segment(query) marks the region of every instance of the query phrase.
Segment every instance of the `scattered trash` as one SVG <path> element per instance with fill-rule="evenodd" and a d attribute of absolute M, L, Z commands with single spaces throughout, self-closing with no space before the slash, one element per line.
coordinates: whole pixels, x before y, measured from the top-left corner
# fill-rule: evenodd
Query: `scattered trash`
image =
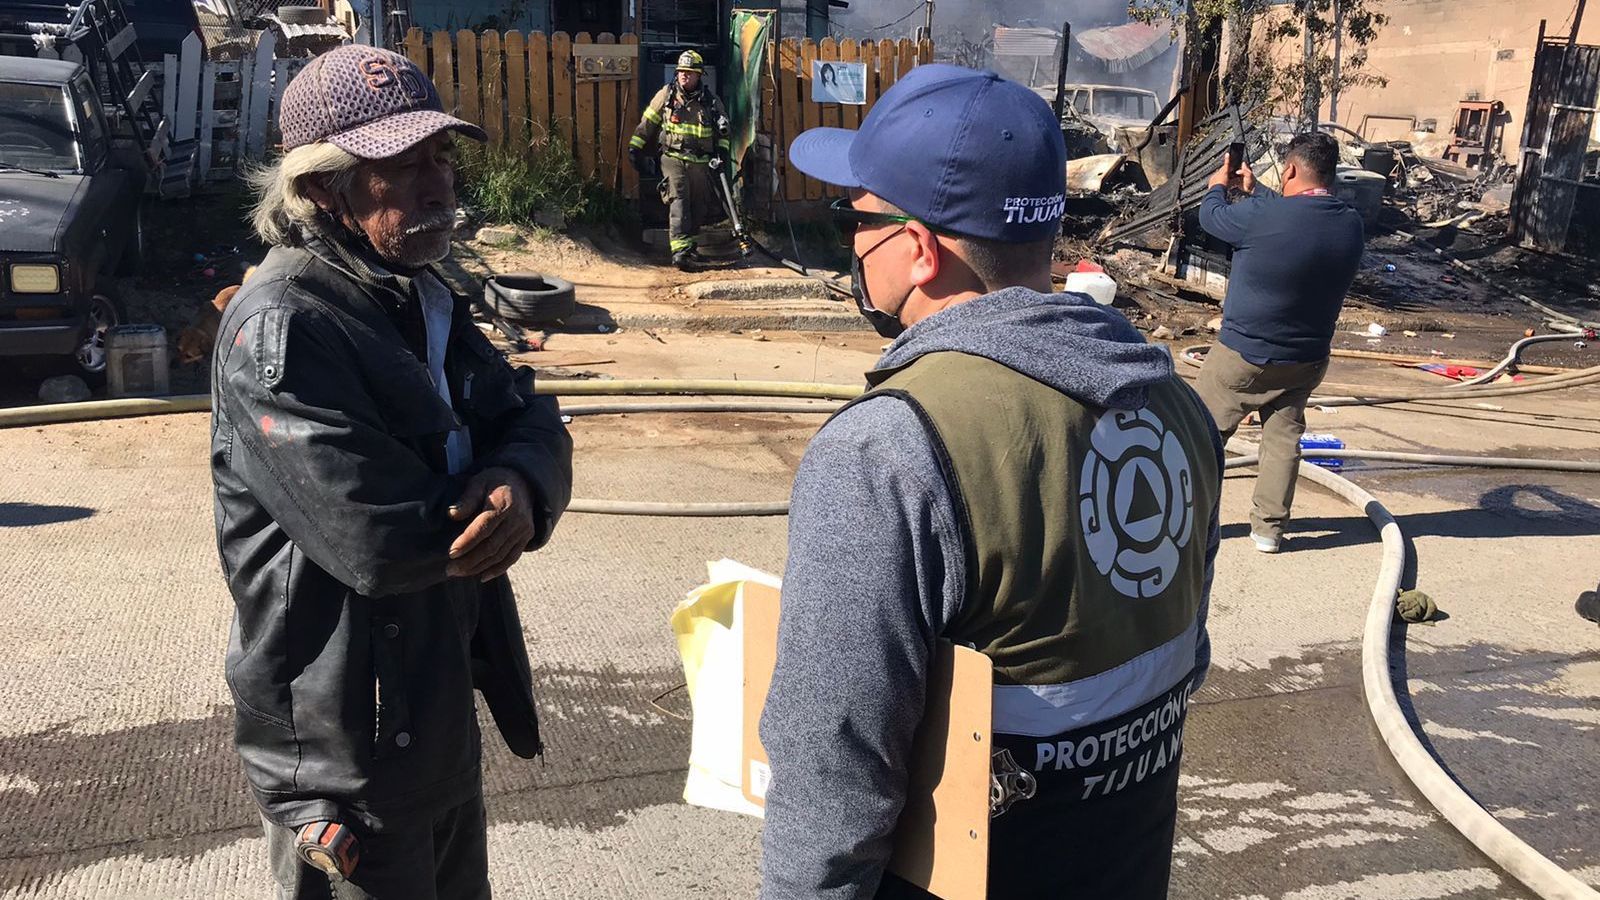
<path fill-rule="evenodd" d="M 1366 330 L 1368 335 L 1379 337 L 1387 335 L 1388 331 L 1383 325 L 1374 322 L 1369 324 Z"/>
<path fill-rule="evenodd" d="M 658 343 L 665 345 L 666 341 L 651 329 L 646 328 L 642 329 L 643 333 Z"/>
<path fill-rule="evenodd" d="M 1455 276 L 1447 274 L 1441 276 L 1441 281 L 1447 284 L 1457 284 L 1459 283 Z"/>
<path fill-rule="evenodd" d="M 1411 624 L 1432 624 L 1439 611 L 1435 602 L 1429 595 L 1419 590 L 1412 589 L 1401 592 L 1397 597 L 1396 610 L 1401 619 Z"/>
<path fill-rule="evenodd" d="M 1384 268 L 1387 273 L 1393 273 L 1397 272 L 1397 267 L 1394 263 L 1386 264 Z"/>
<path fill-rule="evenodd" d="M 478 242 L 493 247 L 503 248 L 520 247 L 525 243 L 521 235 L 515 227 L 502 225 L 484 226 L 478 230 L 475 237 Z"/>
<path fill-rule="evenodd" d="M 1523 336 L 1526 337 L 1532 337 L 1536 334 L 1535 329 L 1531 328 L 1524 329 Z"/>
<path fill-rule="evenodd" d="M 40 386 L 38 393 L 40 401 L 46 403 L 69 403 L 89 401 L 93 395 L 88 386 L 80 377 L 73 375 L 62 375 L 45 379 Z"/>
<path fill-rule="evenodd" d="M 1102 271 L 1083 271 L 1080 264 L 1080 270 L 1069 274 L 1065 281 L 1065 291 L 1082 293 L 1090 297 L 1098 304 L 1105 306 L 1112 305 L 1115 300 L 1117 289 L 1117 282 Z"/>
<path fill-rule="evenodd" d="M 1343 450 L 1345 446 L 1342 440 L 1330 434 L 1318 434 L 1309 433 L 1302 435 L 1299 445 L 1303 455 L 1307 450 Z M 1343 465 L 1343 459 L 1326 459 L 1310 458 L 1306 461 L 1323 468 L 1335 471 L 1341 470 Z"/>
<path fill-rule="evenodd" d="M 1404 336 L 1412 338 L 1418 337 L 1418 332 L 1410 330 L 1405 330 L 1402 332 Z"/>
<path fill-rule="evenodd" d="M 767 342 L 771 339 L 759 330 L 757 330 L 751 333 L 751 337 L 754 341 L 761 342 Z"/>
<path fill-rule="evenodd" d="M 1158 340 L 1171 340 L 1175 339 L 1176 335 L 1169 327 L 1162 325 L 1155 328 L 1151 333 L 1152 338 Z"/>
<path fill-rule="evenodd" d="M 613 330 L 613 326 L 603 323 L 598 325 L 596 329 L 598 333 L 604 334 L 609 333 Z"/>
<path fill-rule="evenodd" d="M 1453 340 L 1457 336 L 1453 333 L 1450 333 L 1441 333 L 1440 337 L 1444 339 L 1448 339 Z"/>
<path fill-rule="evenodd" d="M 1219 333 L 1221 329 L 1223 321 L 1221 315 L 1208 320 L 1205 324 L 1205 328 L 1214 333 Z"/>
<path fill-rule="evenodd" d="M 1580 339 L 1574 343 L 1574 348 L 1578 350 L 1584 350 L 1588 348 L 1588 342 Z"/>

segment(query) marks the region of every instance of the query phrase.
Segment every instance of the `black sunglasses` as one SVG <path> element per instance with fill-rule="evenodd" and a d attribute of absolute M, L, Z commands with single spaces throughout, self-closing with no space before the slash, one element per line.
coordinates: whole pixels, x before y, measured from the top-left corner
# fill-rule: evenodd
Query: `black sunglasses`
<path fill-rule="evenodd" d="M 841 242 L 848 246 L 853 240 L 857 229 L 864 226 L 903 225 L 916 220 L 912 217 L 895 214 L 858 210 L 853 207 L 849 198 L 839 198 L 830 204 L 828 208 L 834 224 L 840 235 Z"/>

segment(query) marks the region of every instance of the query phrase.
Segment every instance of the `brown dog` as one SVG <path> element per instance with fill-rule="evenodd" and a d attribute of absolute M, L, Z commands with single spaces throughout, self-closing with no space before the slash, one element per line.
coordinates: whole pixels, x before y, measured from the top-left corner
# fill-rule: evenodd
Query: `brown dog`
<path fill-rule="evenodd" d="M 242 288 L 242 284 L 222 288 L 210 303 L 200 308 L 189 325 L 180 331 L 177 338 L 177 363 L 184 365 L 198 364 L 208 359 L 213 349 L 223 312 L 234 296 Z M 255 270 L 253 266 L 246 270 L 243 280 L 247 280 Z"/>

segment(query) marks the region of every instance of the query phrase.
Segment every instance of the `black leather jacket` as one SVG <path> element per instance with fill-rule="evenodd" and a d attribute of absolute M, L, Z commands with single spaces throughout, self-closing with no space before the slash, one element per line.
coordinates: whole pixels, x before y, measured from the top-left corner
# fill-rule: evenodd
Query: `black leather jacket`
<path fill-rule="evenodd" d="M 509 581 L 446 578 L 447 548 L 462 528 L 445 513 L 474 471 L 504 466 L 520 472 L 539 497 L 534 547 L 544 544 L 571 495 L 571 442 L 552 398 L 533 396 L 531 369 L 513 370 L 470 320 L 467 301 L 458 297 L 445 365 L 455 412 L 438 395 L 425 366 L 422 316 L 407 279 L 373 271 L 361 249 L 329 237 L 312 237 L 304 247 L 275 248 L 231 302 L 220 324 L 213 370 L 212 462 L 219 552 L 236 608 L 225 670 L 236 705 L 236 744 L 256 798 L 268 818 L 289 828 L 315 820 L 356 820 L 377 831 L 461 804 L 481 788 L 474 686 L 481 690 L 511 750 L 527 758 L 541 752 L 528 659 Z M 447 475 L 443 436 L 465 422 L 476 456 L 466 473 Z"/>

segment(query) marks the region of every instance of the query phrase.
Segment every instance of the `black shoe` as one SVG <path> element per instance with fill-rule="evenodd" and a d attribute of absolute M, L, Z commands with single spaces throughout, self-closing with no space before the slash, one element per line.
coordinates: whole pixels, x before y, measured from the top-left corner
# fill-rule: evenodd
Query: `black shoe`
<path fill-rule="evenodd" d="M 681 271 L 689 272 L 698 271 L 706 261 L 692 248 L 675 252 L 672 257 L 672 264 Z"/>
<path fill-rule="evenodd" d="M 1600 623 L 1600 590 L 1583 592 L 1576 601 L 1575 608 L 1579 616 L 1591 622 Z"/>

